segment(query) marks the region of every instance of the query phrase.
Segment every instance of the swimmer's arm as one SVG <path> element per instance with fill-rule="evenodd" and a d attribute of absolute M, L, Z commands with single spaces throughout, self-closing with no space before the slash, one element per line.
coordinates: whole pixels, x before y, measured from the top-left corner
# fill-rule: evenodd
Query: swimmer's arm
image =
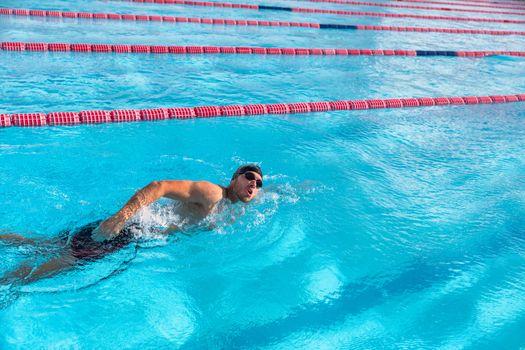
<path fill-rule="evenodd" d="M 92 238 L 97 241 L 103 241 L 117 236 L 126 222 L 131 218 L 142 208 L 162 197 L 162 188 L 161 181 L 154 181 L 149 184 L 135 193 L 119 211 L 109 218 L 101 223 L 98 228 L 93 231 Z"/>
<path fill-rule="evenodd" d="M 142 208 L 152 203 L 162 197 L 165 197 L 185 202 L 191 202 L 198 203 L 204 206 L 208 206 L 219 200 L 222 195 L 222 189 L 218 186 L 211 183 L 202 181 L 174 180 L 167 180 L 163 181 L 154 181 L 135 193 L 135 194 L 118 212 L 108 219 L 101 223 L 94 233 L 93 238 L 98 241 L 109 239 L 118 235 L 125 223 L 137 213 Z"/>

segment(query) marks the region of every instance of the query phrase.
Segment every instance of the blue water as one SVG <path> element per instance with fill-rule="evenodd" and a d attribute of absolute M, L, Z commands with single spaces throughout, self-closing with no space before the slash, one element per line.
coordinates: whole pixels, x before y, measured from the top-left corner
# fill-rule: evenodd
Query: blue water
<path fill-rule="evenodd" d="M 264 189 L 254 204 L 229 206 L 213 219 L 217 228 L 188 236 L 157 237 L 153 228 L 182 220 L 171 210 L 175 204 L 165 199 L 141 212 L 135 219 L 146 227 L 139 241 L 95 263 L 15 290 L 0 285 L 0 349 L 150 349 L 380 349 L 522 349 L 525 345 L 525 111 L 523 103 L 510 104 L 332 112 L 298 115 L 149 122 L 67 127 L 0 129 L 0 229 L 44 239 L 111 215 L 140 187 L 159 179 L 202 179 L 226 185 L 238 164 L 257 161 L 265 171 Z M 216 55 L 197 56 L 0 52 L 0 113 L 286 102 L 392 97 L 512 94 L 525 92 L 525 60 L 511 57 L 470 58 L 400 57 L 279 57 Z M 522 49 L 525 38 L 374 32 L 319 31 L 310 29 L 221 27 L 194 25 L 141 24 L 58 19 L 54 21 L 0 16 L 1 40 L 173 44 L 487 50 Z M 152 13 L 162 6 L 114 2 L 16 1 L 4 6 L 121 12 Z M 34 267 L 44 259 L 29 247 L 0 246 L 0 276 L 28 258 Z M 200 15 L 202 8 L 180 7 L 187 16 Z M 245 15 L 221 9 L 216 17 Z M 435 26 L 431 22 L 411 21 L 404 25 Z M 313 16 L 294 14 L 298 20 L 312 20 Z M 273 13 L 253 13 L 273 20 Z M 519 30 L 519 26 L 501 25 L 502 29 Z"/>

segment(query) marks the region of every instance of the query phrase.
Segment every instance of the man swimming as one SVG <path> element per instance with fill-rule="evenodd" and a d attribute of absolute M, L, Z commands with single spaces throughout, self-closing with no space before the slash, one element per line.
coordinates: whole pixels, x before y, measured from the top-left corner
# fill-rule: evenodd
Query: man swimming
<path fill-rule="evenodd" d="M 72 233 L 67 232 L 57 239 L 36 241 L 13 233 L 0 234 L 0 242 L 15 244 L 26 244 L 36 246 L 53 244 L 65 247 L 60 255 L 51 259 L 36 267 L 32 266 L 31 262 L 22 263 L 18 269 L 7 273 L 4 277 L 0 278 L 0 284 L 20 283 L 24 284 L 52 276 L 72 268 L 80 262 L 98 259 L 130 243 L 133 239 L 132 230 L 124 225 L 141 209 L 163 197 L 178 200 L 181 204 L 181 211 L 186 217 L 190 223 L 197 223 L 214 211 L 220 202 L 227 201 L 234 203 L 239 201 L 247 203 L 253 200 L 262 186 L 262 179 L 263 175 L 260 167 L 254 164 L 249 164 L 239 167 L 234 173 L 228 186 L 222 186 L 205 181 L 173 180 L 154 181 L 138 191 L 131 198 L 117 213 L 101 223 L 97 222 L 89 224 Z M 179 231 L 182 227 L 172 226 L 168 232 Z"/>

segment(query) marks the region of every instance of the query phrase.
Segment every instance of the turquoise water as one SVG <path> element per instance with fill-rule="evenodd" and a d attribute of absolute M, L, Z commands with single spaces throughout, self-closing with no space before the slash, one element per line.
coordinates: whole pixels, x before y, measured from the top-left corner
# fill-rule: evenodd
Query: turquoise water
<path fill-rule="evenodd" d="M 50 348 L 55 349 L 144 348 L 179 349 L 402 349 L 522 349 L 525 345 L 525 155 L 524 104 L 513 104 L 332 112 L 303 115 L 205 119 L 26 129 L 0 128 L 0 229 L 45 238 L 105 217 L 116 211 L 137 189 L 156 179 L 202 179 L 226 185 L 237 165 L 258 161 L 265 172 L 265 188 L 254 204 L 232 206 L 213 218 L 218 228 L 191 236 L 176 235 L 167 239 L 156 236 L 153 228 L 182 220 L 172 212 L 173 203 L 165 200 L 142 211 L 136 219 L 145 226 L 141 242 L 76 270 L 17 289 L 0 286 L 0 349 Z M 0 52 L 0 112 L 54 111 L 285 102 L 387 97 L 512 94 L 525 92 L 524 59 L 500 56 L 482 59 L 391 57 L 308 57 L 121 55 L 58 53 Z M 2 40 L 83 42 L 286 46 L 436 49 L 520 49 L 525 39 L 457 35 L 453 36 L 379 32 L 356 32 L 243 28 L 182 25 L 146 24 L 112 23 L 106 26 L 63 20 L 52 21 L 0 16 Z M 78 2 L 50 1 L 44 8 L 71 9 L 105 7 L 107 12 L 145 12 L 161 6 L 112 2 Z M 0 245 L 0 275 L 31 257 L 35 266 L 44 258 L 29 248 Z M 17 7 L 36 8 L 35 1 L 16 1 Z M 434 26 L 434 22 L 412 21 L 404 25 Z M 200 10 L 184 6 L 185 14 L 197 16 Z M 294 14 L 306 22 L 314 16 Z M 259 13 L 269 19 L 274 13 Z M 512 31 L 520 26 L 504 25 Z"/>

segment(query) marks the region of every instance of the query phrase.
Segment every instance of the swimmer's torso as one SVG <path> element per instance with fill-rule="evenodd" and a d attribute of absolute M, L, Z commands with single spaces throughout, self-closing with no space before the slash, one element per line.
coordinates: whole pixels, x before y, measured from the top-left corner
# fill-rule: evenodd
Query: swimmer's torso
<path fill-rule="evenodd" d="M 206 206 L 199 203 L 191 202 L 182 202 L 177 206 L 176 213 L 185 219 L 184 221 L 190 224 L 193 224 L 198 222 L 205 218 L 212 213 L 216 213 L 221 204 L 225 199 L 225 188 L 217 185 L 216 186 L 222 188 L 222 195 L 218 196 L 214 202 L 207 205 Z M 169 198 L 171 196 L 166 196 Z"/>
<path fill-rule="evenodd" d="M 178 217 L 183 218 L 182 221 L 171 223 L 164 233 L 165 234 L 173 233 L 179 231 L 192 227 L 208 227 L 213 226 L 209 219 L 213 220 L 212 216 L 222 211 L 229 199 L 223 198 L 210 206 L 206 207 L 197 203 L 187 202 L 185 203 L 177 202 L 174 207 L 174 212 Z"/>

